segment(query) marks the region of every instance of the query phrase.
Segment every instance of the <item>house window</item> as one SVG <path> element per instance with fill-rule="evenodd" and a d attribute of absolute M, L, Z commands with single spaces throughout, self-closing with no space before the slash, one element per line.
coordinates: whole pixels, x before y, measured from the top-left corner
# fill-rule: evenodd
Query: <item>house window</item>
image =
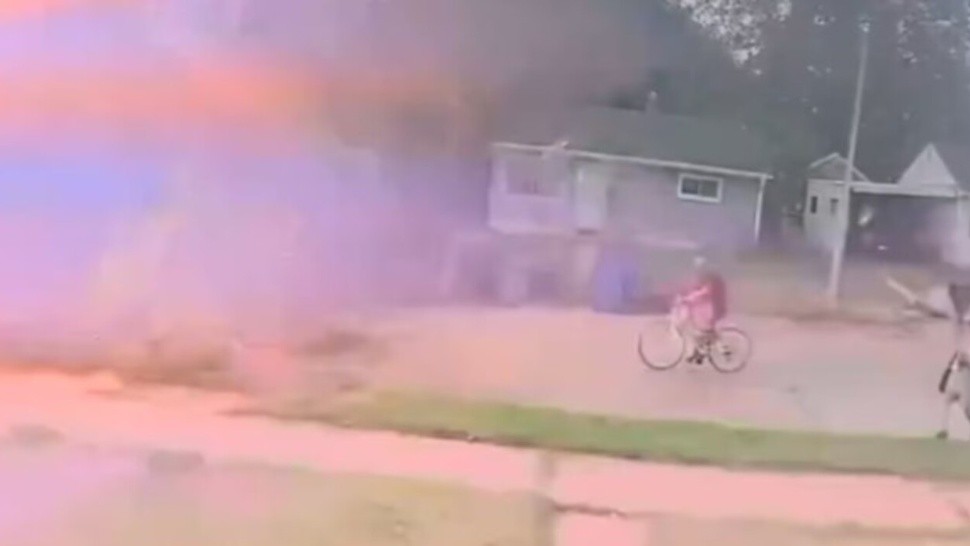
<path fill-rule="evenodd" d="M 541 157 L 537 155 L 523 155 L 509 155 L 502 159 L 504 166 L 505 191 L 511 195 L 553 197 L 558 195 L 558 184 L 548 176 Z"/>
<path fill-rule="evenodd" d="M 813 195 L 810 199 L 809 211 L 812 215 L 817 213 L 818 205 L 818 197 Z"/>
<path fill-rule="evenodd" d="M 830 214 L 834 216 L 835 215 L 837 214 L 838 210 L 838 206 L 839 200 L 836 198 L 830 198 L 829 204 Z"/>
<path fill-rule="evenodd" d="M 678 197 L 682 199 L 714 203 L 719 203 L 722 198 L 722 192 L 723 180 L 719 178 L 682 174 L 679 179 L 678 184 Z"/>

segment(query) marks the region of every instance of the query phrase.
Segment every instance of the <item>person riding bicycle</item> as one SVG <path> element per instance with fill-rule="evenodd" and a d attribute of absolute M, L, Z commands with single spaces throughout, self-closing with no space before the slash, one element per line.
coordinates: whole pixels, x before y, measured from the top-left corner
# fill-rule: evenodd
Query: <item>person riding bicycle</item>
<path fill-rule="evenodd" d="M 727 293 L 726 284 L 722 276 L 710 266 L 707 260 L 702 255 L 694 258 L 694 269 L 692 277 L 687 287 L 676 297 L 675 304 L 683 307 L 691 322 L 699 330 L 698 346 L 694 347 L 688 361 L 697 363 L 703 360 L 702 349 L 715 339 L 715 334 L 718 324 L 727 315 Z"/>

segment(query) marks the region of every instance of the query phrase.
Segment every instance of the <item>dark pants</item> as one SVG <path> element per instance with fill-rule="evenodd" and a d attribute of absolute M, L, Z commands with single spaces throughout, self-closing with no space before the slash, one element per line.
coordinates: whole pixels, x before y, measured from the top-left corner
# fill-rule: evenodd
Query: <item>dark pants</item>
<path fill-rule="evenodd" d="M 951 283 L 948 287 L 949 296 L 953 305 L 957 319 L 962 321 L 970 305 L 970 284 L 963 284 Z"/>
<path fill-rule="evenodd" d="M 948 286 L 948 292 L 954 311 L 954 326 L 955 344 L 958 354 L 962 353 L 964 349 L 965 317 L 967 312 L 970 307 L 970 284 L 958 283 L 950 283 Z"/>

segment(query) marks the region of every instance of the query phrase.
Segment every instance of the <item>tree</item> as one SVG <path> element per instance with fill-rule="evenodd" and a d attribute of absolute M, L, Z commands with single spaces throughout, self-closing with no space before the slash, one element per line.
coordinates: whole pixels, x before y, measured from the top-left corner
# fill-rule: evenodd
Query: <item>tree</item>
<path fill-rule="evenodd" d="M 763 48 L 765 27 L 770 22 L 785 18 L 790 12 L 792 0 L 665 0 L 670 4 L 679 8 L 708 33 L 727 47 L 731 54 L 738 62 L 743 63 L 757 55 Z"/>
<path fill-rule="evenodd" d="M 858 42 L 862 28 L 870 31 L 872 55 L 860 137 L 859 166 L 873 178 L 887 180 L 894 178 L 927 141 L 970 137 L 970 77 L 968 69 L 968 0 L 707 0 L 670 0 L 689 12 L 693 20 L 716 37 L 757 80 L 749 95 L 748 116 L 774 134 L 772 140 L 794 148 L 780 151 L 782 164 L 806 159 L 797 147 L 806 146 L 802 137 L 786 142 L 777 140 L 780 132 L 814 135 L 827 151 L 845 151 L 851 111 L 854 81 L 858 66 Z"/>

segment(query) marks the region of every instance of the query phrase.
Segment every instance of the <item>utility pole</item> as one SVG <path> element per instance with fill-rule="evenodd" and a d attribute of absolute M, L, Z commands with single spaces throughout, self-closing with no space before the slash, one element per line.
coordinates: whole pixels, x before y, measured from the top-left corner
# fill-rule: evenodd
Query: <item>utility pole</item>
<path fill-rule="evenodd" d="M 849 140 L 849 147 L 841 194 L 838 203 L 838 235 L 832 255 L 830 272 L 827 293 L 829 303 L 834 307 L 839 301 L 847 242 L 850 228 L 852 183 L 854 175 L 858 136 L 868 61 L 869 47 L 869 31 L 867 27 L 861 27 L 860 57 Z"/>

